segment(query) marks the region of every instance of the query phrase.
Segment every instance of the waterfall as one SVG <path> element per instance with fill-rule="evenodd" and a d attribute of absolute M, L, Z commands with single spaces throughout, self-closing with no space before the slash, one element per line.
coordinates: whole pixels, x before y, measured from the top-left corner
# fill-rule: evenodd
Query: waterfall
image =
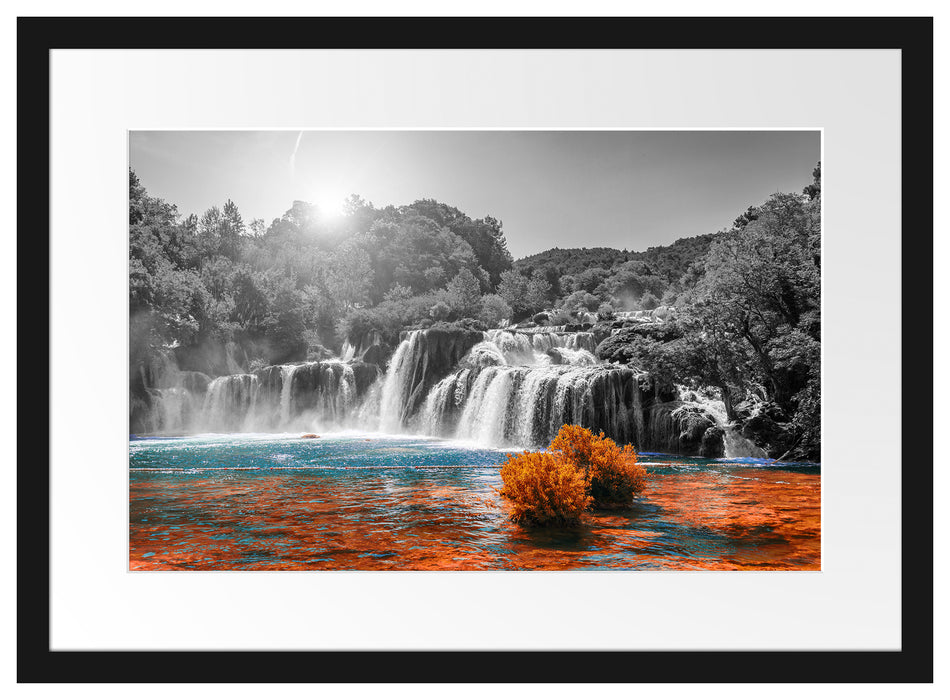
<path fill-rule="evenodd" d="M 503 359 L 505 364 L 520 364 L 527 365 L 550 364 L 553 358 L 557 364 L 596 364 L 597 360 L 593 354 L 596 344 L 593 334 L 588 332 L 567 333 L 563 332 L 539 331 L 530 332 L 505 330 L 491 330 L 486 333 L 486 346 L 494 349 Z M 565 362 L 558 360 L 558 356 L 571 359 Z"/>
<path fill-rule="evenodd" d="M 721 399 L 699 392 L 689 390 L 679 385 L 678 393 L 685 398 L 689 399 L 688 403 L 699 408 L 712 417 L 717 425 L 723 432 L 722 436 L 724 452 L 723 456 L 730 458 L 767 458 L 767 453 L 748 439 L 741 435 L 734 424 L 728 420 L 724 404 Z"/>
<path fill-rule="evenodd" d="M 748 457 L 753 458 L 766 458 L 767 454 L 764 450 L 756 445 L 750 440 L 744 437 L 731 425 L 725 429 L 724 439 L 725 451 L 725 457 L 740 458 Z"/>
<path fill-rule="evenodd" d="M 283 365 L 281 368 L 281 390 L 279 398 L 280 404 L 280 424 L 285 425 L 289 422 L 291 414 L 291 406 L 292 394 L 291 390 L 293 379 L 293 375 L 298 365 Z"/>
<path fill-rule="evenodd" d="M 435 384 L 426 397 L 418 425 L 425 433 L 469 440 L 493 446 L 536 446 L 548 444 L 564 423 L 579 423 L 625 442 L 633 440 L 642 421 L 634 415 L 640 410 L 640 395 L 637 375 L 632 369 L 600 364 L 591 351 L 595 348 L 593 334 L 543 331 L 492 330 L 463 357 L 456 370 Z"/>
<path fill-rule="evenodd" d="M 133 409 L 138 430 L 170 434 L 193 432 L 316 432 L 346 428 L 394 433 L 416 433 L 466 440 L 493 447 L 537 448 L 547 446 L 564 424 L 578 424 L 641 450 L 713 457 L 762 457 L 765 452 L 746 439 L 727 419 L 719 396 L 656 383 L 648 374 L 626 366 L 601 363 L 595 356 L 595 335 L 552 328 L 478 331 L 437 327 L 405 333 L 383 373 L 376 362 L 338 359 L 278 365 L 212 379 L 198 372 L 180 371 L 169 352 L 141 371 L 147 393 L 135 395 Z M 348 347 L 347 356 L 358 356 L 365 339 Z"/>
<path fill-rule="evenodd" d="M 379 420 L 379 430 L 383 432 L 398 432 L 402 427 L 404 417 L 403 410 L 405 395 L 411 379 L 411 374 L 414 369 L 413 363 L 423 331 L 411 331 L 406 339 L 401 342 L 392 358 L 381 390 Z"/>
<path fill-rule="evenodd" d="M 198 372 L 176 372 L 177 386 L 147 388 L 150 404 L 139 419 L 140 431 L 165 434 L 195 432 L 256 432 L 313 429 L 327 427 L 362 427 L 362 419 L 358 417 L 361 401 L 371 392 L 379 374 L 377 366 L 360 362 L 344 363 L 340 359 L 291 365 L 269 366 L 254 372 L 226 375 L 213 380 Z M 172 376 L 167 372 L 160 376 Z"/>
<path fill-rule="evenodd" d="M 198 413 L 200 401 L 192 392 L 182 387 L 171 387 L 161 390 L 157 390 L 159 410 L 161 419 L 161 430 L 166 433 L 175 433 L 184 431 L 194 415 Z"/>
<path fill-rule="evenodd" d="M 564 423 L 578 423 L 624 442 L 633 441 L 637 434 L 636 422 L 632 414 L 639 406 L 639 391 L 634 370 L 603 365 L 595 366 L 537 366 L 494 366 L 462 370 L 440 382 L 430 393 L 425 406 L 422 424 L 432 434 L 468 439 L 495 446 L 536 446 L 548 444 Z"/>
<path fill-rule="evenodd" d="M 281 394 L 281 423 L 285 428 L 294 427 L 308 430 L 331 427 L 346 427 L 350 425 L 358 389 L 353 365 L 337 360 L 329 360 L 302 364 L 287 369 L 286 391 Z"/>
<path fill-rule="evenodd" d="M 208 376 L 200 372 L 180 370 L 173 352 L 168 348 L 158 353 L 137 369 L 141 393 L 137 396 L 132 396 L 130 429 L 145 432 L 171 434 L 187 432 L 194 421 L 201 413 L 204 394 L 211 380 Z"/>
<path fill-rule="evenodd" d="M 486 333 L 461 329 L 432 329 L 411 331 L 399 345 L 389 364 L 381 393 L 378 427 L 382 432 L 400 432 L 408 428 L 418 427 L 419 419 L 417 414 L 426 402 L 430 390 L 470 355 L 472 350 L 488 339 Z"/>
<path fill-rule="evenodd" d="M 260 384 L 258 377 L 251 374 L 238 374 L 216 378 L 209 384 L 202 411 L 203 415 L 204 429 L 213 432 L 227 432 L 236 431 L 243 427 L 244 419 L 254 404 Z"/>

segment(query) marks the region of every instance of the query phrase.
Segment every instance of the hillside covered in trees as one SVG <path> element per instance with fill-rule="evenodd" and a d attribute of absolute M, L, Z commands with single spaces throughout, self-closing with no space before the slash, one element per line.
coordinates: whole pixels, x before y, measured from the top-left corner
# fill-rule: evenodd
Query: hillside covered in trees
<path fill-rule="evenodd" d="M 221 349 L 230 342 L 238 347 L 240 356 L 264 365 L 306 359 L 310 355 L 338 350 L 346 339 L 374 329 L 394 341 L 403 329 L 423 327 L 438 322 L 464 322 L 476 326 L 494 326 L 504 321 L 517 322 L 546 309 L 556 322 L 570 323 L 590 313 L 654 308 L 661 301 L 672 302 L 689 265 L 704 254 L 714 233 L 636 254 L 607 248 L 551 250 L 514 262 L 508 252 L 501 222 L 491 217 L 473 220 L 453 206 L 425 199 L 403 206 L 378 208 L 354 195 L 347 201 L 344 216 L 325 216 L 316 206 L 299 201 L 268 225 L 260 220 L 245 222 L 236 204 L 230 200 L 197 216 L 180 217 L 175 206 L 150 196 L 132 171 L 130 175 L 130 305 L 134 355 L 140 358 L 152 348 L 174 347 L 180 355 L 203 354 L 213 370 L 224 371 Z"/>
<path fill-rule="evenodd" d="M 820 443 L 820 166 L 802 194 L 779 194 L 739 215 L 730 230 L 684 238 L 639 253 L 607 248 L 553 249 L 513 262 L 500 221 L 490 216 L 475 220 L 451 205 L 429 199 L 379 208 L 355 195 L 348 199 L 343 216 L 327 214 L 300 200 L 269 224 L 259 220 L 245 222 L 236 204 L 230 200 L 199 215 L 181 216 L 174 205 L 151 196 L 134 172 L 130 172 L 130 315 L 132 392 L 143 391 L 143 371 L 159 356 L 173 352 L 178 366 L 215 376 L 339 354 L 343 346 L 373 333 L 392 349 L 403 330 L 449 324 L 478 330 L 529 320 L 549 325 L 588 324 L 604 338 L 596 352 L 602 360 L 635 366 L 674 383 L 719 390 L 730 419 L 741 423 L 772 451 L 815 457 Z M 652 310 L 662 305 L 676 310 L 663 324 L 627 324 L 617 312 Z"/>

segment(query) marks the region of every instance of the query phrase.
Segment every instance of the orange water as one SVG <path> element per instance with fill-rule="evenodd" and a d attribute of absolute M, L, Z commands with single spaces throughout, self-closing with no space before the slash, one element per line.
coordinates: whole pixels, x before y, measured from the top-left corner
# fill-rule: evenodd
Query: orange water
<path fill-rule="evenodd" d="M 132 470 L 130 481 L 130 569 L 269 570 L 355 569 L 359 570 L 612 569 L 820 569 L 820 474 L 818 469 L 655 457 L 643 457 L 651 462 L 648 487 L 629 510 L 590 512 L 579 527 L 568 529 L 535 529 L 511 523 L 506 501 L 496 493 L 501 484 L 497 465 L 457 466 L 341 465 L 291 468 L 221 468 L 157 471 Z"/>

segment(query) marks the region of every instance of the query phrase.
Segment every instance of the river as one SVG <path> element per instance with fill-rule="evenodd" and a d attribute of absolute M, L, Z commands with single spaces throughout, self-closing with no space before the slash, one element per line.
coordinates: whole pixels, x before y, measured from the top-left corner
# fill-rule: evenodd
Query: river
<path fill-rule="evenodd" d="M 629 569 L 633 570 L 710 569 L 820 570 L 820 467 L 816 464 L 773 463 L 763 459 L 727 457 L 708 459 L 644 453 L 639 456 L 649 473 L 647 489 L 625 510 L 588 512 L 578 528 L 529 528 L 510 522 L 507 502 L 498 493 L 504 450 L 481 448 L 470 442 L 416 436 L 347 431 L 302 440 L 299 433 L 240 433 L 130 440 L 129 569 L 133 570 L 507 570 Z"/>

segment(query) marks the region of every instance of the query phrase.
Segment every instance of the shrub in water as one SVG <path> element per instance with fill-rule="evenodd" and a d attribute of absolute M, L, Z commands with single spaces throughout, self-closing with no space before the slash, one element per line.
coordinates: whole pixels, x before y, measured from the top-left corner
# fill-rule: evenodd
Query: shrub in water
<path fill-rule="evenodd" d="M 588 429 L 575 425 L 564 425 L 549 446 L 551 452 L 574 464 L 584 474 L 587 492 L 594 506 L 603 508 L 622 507 L 629 505 L 634 497 L 644 489 L 646 472 L 643 466 L 638 463 L 638 458 L 633 446 L 627 445 L 622 448 L 603 434 L 595 435 Z"/>
<path fill-rule="evenodd" d="M 556 525 L 575 524 L 586 507 L 614 508 L 629 506 L 634 496 L 644 490 L 646 471 L 639 463 L 634 448 L 629 445 L 622 448 L 602 433 L 595 435 L 589 430 L 577 425 L 564 425 L 550 445 L 548 452 L 528 452 L 508 456 L 500 471 L 504 485 L 501 494 L 513 502 L 513 520 L 542 525 Z"/>
<path fill-rule="evenodd" d="M 508 455 L 500 471 L 504 486 L 500 494 L 511 500 L 513 507 L 512 518 L 517 521 L 541 525 L 572 525 L 577 523 L 583 511 L 589 503 L 584 475 L 576 466 L 559 455 L 545 452 L 526 452 L 516 455 Z"/>

